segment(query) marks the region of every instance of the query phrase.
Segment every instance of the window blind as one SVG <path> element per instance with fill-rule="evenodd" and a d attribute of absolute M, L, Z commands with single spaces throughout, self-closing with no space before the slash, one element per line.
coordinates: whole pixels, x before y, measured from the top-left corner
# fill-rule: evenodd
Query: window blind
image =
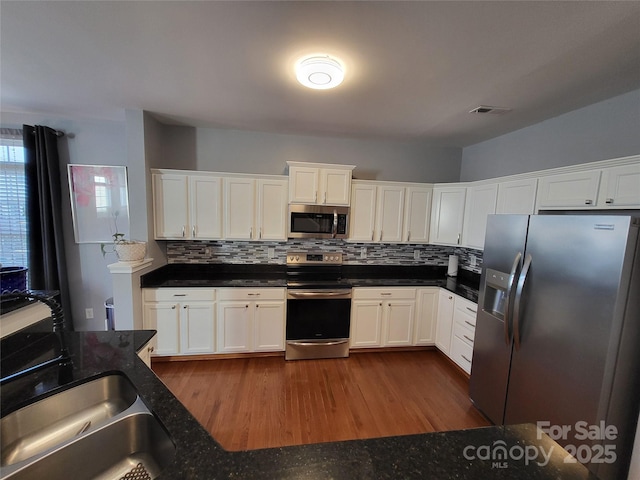
<path fill-rule="evenodd" d="M 5 267 L 12 266 L 28 266 L 28 231 L 26 185 L 23 142 L 22 137 L 22 130 L 1 128 L 0 133 L 0 264 Z"/>

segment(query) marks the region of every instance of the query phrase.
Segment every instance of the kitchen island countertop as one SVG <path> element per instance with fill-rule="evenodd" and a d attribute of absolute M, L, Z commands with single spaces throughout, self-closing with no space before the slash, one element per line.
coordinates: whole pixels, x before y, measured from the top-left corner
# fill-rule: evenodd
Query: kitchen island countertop
<path fill-rule="evenodd" d="M 223 449 L 195 419 L 135 353 L 153 336 L 154 331 L 111 331 L 107 332 L 65 332 L 73 363 L 72 374 L 73 382 L 116 371 L 123 372 L 133 383 L 146 404 L 153 410 L 170 434 L 176 446 L 175 458 L 160 475 L 160 479 L 305 479 L 447 479 L 594 479 L 581 464 L 563 462 L 568 455 L 559 445 L 531 425 L 492 427 L 455 431 L 296 446 L 239 452 L 230 452 Z M 29 360 L 55 350 L 55 338 L 48 331 L 51 322 L 44 321 L 2 340 L 3 375 Z M 2 387 L 3 415 L 38 396 L 58 389 L 57 367 L 32 374 Z M 508 452 L 507 457 L 500 457 L 502 451 Z"/>

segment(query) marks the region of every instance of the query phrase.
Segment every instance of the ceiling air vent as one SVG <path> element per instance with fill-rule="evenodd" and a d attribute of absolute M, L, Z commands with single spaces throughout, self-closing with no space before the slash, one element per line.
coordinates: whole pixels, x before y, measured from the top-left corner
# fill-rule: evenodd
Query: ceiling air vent
<path fill-rule="evenodd" d="M 489 106 L 481 105 L 469 111 L 469 113 L 485 114 L 500 115 L 510 112 L 512 109 L 504 107 Z"/>

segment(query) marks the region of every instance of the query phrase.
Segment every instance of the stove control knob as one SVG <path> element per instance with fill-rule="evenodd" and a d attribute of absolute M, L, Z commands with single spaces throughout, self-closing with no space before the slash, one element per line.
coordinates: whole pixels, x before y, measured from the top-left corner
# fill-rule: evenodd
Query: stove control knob
<path fill-rule="evenodd" d="M 300 258 L 297 254 L 295 257 L 296 262 L 297 261 L 299 261 L 299 257 Z"/>

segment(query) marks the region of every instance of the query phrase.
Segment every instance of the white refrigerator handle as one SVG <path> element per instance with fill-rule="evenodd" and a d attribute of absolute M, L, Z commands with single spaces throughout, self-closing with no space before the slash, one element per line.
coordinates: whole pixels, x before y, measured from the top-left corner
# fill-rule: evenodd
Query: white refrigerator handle
<path fill-rule="evenodd" d="M 518 271 L 521 265 L 522 252 L 518 252 L 514 259 L 514 261 L 510 273 L 508 283 L 508 288 L 506 294 L 506 303 L 504 309 L 504 326 L 505 344 L 508 346 L 511 340 L 510 328 L 511 318 L 511 307 L 515 290 L 515 285 Z"/>
<path fill-rule="evenodd" d="M 515 298 L 513 322 L 513 333 L 515 348 L 517 352 L 520 347 L 520 320 L 521 300 L 524 287 L 532 262 L 532 258 L 530 254 L 527 254 L 523 267 L 518 280 Z"/>

